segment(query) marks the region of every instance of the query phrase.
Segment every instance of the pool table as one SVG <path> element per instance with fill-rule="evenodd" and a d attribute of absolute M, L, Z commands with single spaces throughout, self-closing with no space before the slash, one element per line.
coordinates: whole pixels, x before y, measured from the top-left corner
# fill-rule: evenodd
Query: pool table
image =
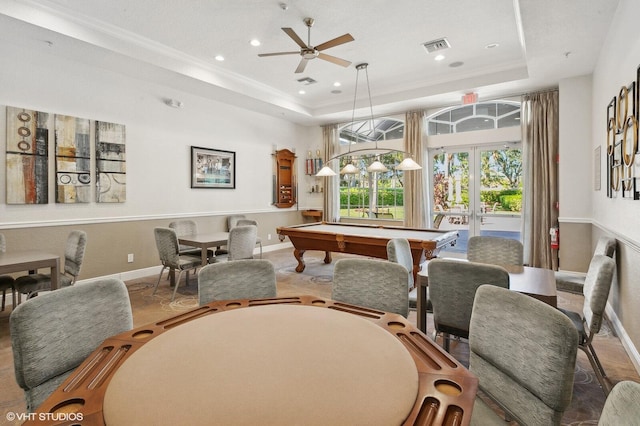
<path fill-rule="evenodd" d="M 419 270 L 422 261 L 436 257 L 441 248 L 447 245 L 454 245 L 458 236 L 457 231 L 445 231 L 429 229 L 418 229 L 393 226 L 363 225 L 328 222 L 314 223 L 276 228 L 281 242 L 288 236 L 294 247 L 294 255 L 298 262 L 296 271 L 301 272 L 306 268 L 303 257 L 305 250 L 314 250 L 325 251 L 324 263 L 331 263 L 331 252 L 349 253 L 385 259 L 387 258 L 386 244 L 391 238 L 406 238 L 409 242 L 412 253 L 414 268 L 414 277 Z"/>

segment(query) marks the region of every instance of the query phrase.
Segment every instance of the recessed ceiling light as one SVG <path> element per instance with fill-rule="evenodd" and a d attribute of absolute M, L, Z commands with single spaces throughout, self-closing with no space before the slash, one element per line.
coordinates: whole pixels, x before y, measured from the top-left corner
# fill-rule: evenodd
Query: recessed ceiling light
<path fill-rule="evenodd" d="M 221 62 L 225 60 L 224 56 L 220 55 L 216 55 L 215 57 L 215 61 L 216 60 Z"/>
<path fill-rule="evenodd" d="M 306 91 L 302 90 L 298 90 L 300 91 L 298 93 L 302 95 L 306 94 Z"/>
<path fill-rule="evenodd" d="M 331 93 L 334 94 L 340 94 L 343 92 L 340 90 L 332 90 Z"/>
<path fill-rule="evenodd" d="M 461 61 L 457 61 L 455 62 L 451 62 L 453 63 L 449 64 L 450 65 L 448 66 L 453 68 L 462 66 L 464 63 Z"/>
<path fill-rule="evenodd" d="M 260 41 L 256 39 L 252 39 L 250 42 L 251 45 L 256 47 L 261 45 L 261 42 Z"/>
<path fill-rule="evenodd" d="M 436 61 L 441 61 L 445 59 L 445 56 L 441 54 L 440 54 L 434 57 L 435 62 Z"/>
<path fill-rule="evenodd" d="M 335 87 L 340 87 L 341 85 L 341 83 L 339 82 L 334 82 L 333 85 Z"/>
<path fill-rule="evenodd" d="M 486 49 L 492 49 L 497 47 L 500 45 L 497 43 L 490 43 L 485 46 Z"/>

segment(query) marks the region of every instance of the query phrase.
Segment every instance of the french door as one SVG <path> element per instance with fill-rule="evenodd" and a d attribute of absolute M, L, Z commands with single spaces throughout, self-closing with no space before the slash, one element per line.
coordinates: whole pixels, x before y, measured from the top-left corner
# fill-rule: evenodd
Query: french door
<path fill-rule="evenodd" d="M 444 256 L 461 256 L 466 254 L 468 237 L 476 235 L 491 235 L 521 240 L 522 206 L 522 159 L 521 142 L 503 144 L 429 149 L 429 165 L 431 172 L 431 181 L 428 187 L 430 191 L 430 213 L 433 227 L 443 230 L 457 230 L 460 234 L 456 245 L 440 252 Z"/>

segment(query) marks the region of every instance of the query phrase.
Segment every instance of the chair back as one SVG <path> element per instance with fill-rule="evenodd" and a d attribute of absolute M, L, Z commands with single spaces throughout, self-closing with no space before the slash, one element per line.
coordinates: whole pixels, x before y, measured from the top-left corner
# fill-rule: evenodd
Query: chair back
<path fill-rule="evenodd" d="M 69 234 L 65 248 L 65 262 L 64 266 L 65 272 L 75 278 L 79 275 L 83 262 L 87 241 L 87 235 L 84 231 L 74 230 Z"/>
<path fill-rule="evenodd" d="M 177 236 L 180 236 L 197 234 L 198 230 L 196 222 L 192 220 L 177 220 L 169 223 L 169 227 L 175 230 Z M 182 251 L 193 249 L 195 247 L 179 244 L 179 250 Z"/>
<path fill-rule="evenodd" d="M 228 231 L 229 231 L 236 226 L 237 226 L 237 222 L 242 219 L 244 219 L 247 217 L 244 215 L 231 215 L 227 217 L 227 225 Z"/>
<path fill-rule="evenodd" d="M 615 385 L 606 400 L 597 426 L 630 426 L 637 425 L 640 418 L 640 384 L 632 381 L 620 381 Z"/>
<path fill-rule="evenodd" d="M 228 251 L 228 261 L 247 259 L 253 259 L 253 251 L 256 245 L 257 235 L 257 227 L 253 225 L 247 225 L 245 226 L 236 226 L 229 231 L 228 244 L 227 243 Z"/>
<path fill-rule="evenodd" d="M 482 284 L 489 284 L 509 289 L 509 273 L 503 268 L 496 265 L 445 259 L 433 259 L 428 263 L 429 295 L 433 312 L 433 317 L 436 331 L 455 335 L 465 338 L 469 336 L 469 325 L 476 291 Z"/>
<path fill-rule="evenodd" d="M 570 319 L 558 310 L 527 295 L 494 286 L 484 285 L 479 288 L 475 298 L 471 320 L 469 338 L 470 345 L 469 368 L 479 379 L 479 388 L 520 424 L 535 425 L 560 425 L 562 415 L 571 402 L 578 342 L 578 333 Z M 474 408 L 472 423 L 484 424 L 483 419 L 475 417 L 477 412 Z"/>
<path fill-rule="evenodd" d="M 615 261 L 610 257 L 603 255 L 594 255 L 590 263 L 583 288 L 584 300 L 583 311 L 584 317 L 591 334 L 597 334 L 601 327 L 608 298 L 615 270 Z"/>
<path fill-rule="evenodd" d="M 332 299 L 343 302 L 388 312 L 396 313 L 408 317 L 408 291 L 407 287 L 408 277 L 408 272 L 404 266 L 387 261 L 368 259 L 351 258 L 338 260 L 335 264 L 332 291 Z"/>
<path fill-rule="evenodd" d="M 35 410 L 79 364 L 108 337 L 132 329 L 133 325 L 131 306 L 127 289 L 124 283 L 118 279 L 109 278 L 64 288 L 32 298 L 14 308 L 10 317 L 10 331 L 14 362 L 16 381 L 24 389 L 29 413 Z"/>
<path fill-rule="evenodd" d="M 409 243 L 407 239 L 403 238 L 394 238 L 389 240 L 386 247 L 387 251 L 387 257 L 389 261 L 400 264 L 406 268 L 408 272 L 408 288 L 411 289 L 414 287 L 413 260 Z"/>
<path fill-rule="evenodd" d="M 269 260 L 253 259 L 237 262 L 232 261 L 209 264 L 203 267 L 198 274 L 198 292 L 199 306 L 215 300 L 250 299 L 260 299 L 276 297 L 276 276 L 273 264 Z"/>
<path fill-rule="evenodd" d="M 500 265 L 523 265 L 523 246 L 521 242 L 513 239 L 499 237 L 485 236 L 474 236 L 469 238 L 468 243 L 467 259 L 472 262 Z"/>
<path fill-rule="evenodd" d="M 160 227 L 156 227 L 154 230 L 155 239 L 157 248 L 162 265 L 170 268 L 179 269 L 179 248 L 177 235 L 175 229 Z"/>
<path fill-rule="evenodd" d="M 615 254 L 617 247 L 617 240 L 614 238 L 603 236 L 598 239 L 594 253 L 594 255 L 598 254 L 607 256 L 613 258 Z"/>
<path fill-rule="evenodd" d="M 258 226 L 257 221 L 248 219 L 238 219 L 235 226 L 242 226 L 251 225 Z"/>

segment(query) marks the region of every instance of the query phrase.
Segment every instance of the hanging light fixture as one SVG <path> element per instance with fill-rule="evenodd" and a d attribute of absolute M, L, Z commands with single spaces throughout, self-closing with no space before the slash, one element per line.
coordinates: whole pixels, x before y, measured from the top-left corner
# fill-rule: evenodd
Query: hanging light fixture
<path fill-rule="evenodd" d="M 351 126 L 355 126 L 355 115 L 359 75 L 361 70 L 365 71 L 366 80 L 368 95 L 370 116 L 367 120 L 370 126 L 369 131 L 375 144 L 375 148 L 368 148 L 351 150 L 351 144 L 357 144 L 360 131 L 355 131 L 355 142 L 349 142 L 348 152 L 334 156 L 327 160 L 324 167 L 315 175 L 319 177 L 325 176 L 334 176 L 338 174 L 329 166 L 332 161 L 344 157 L 349 157 L 348 165 L 347 163 L 340 172 L 341 175 L 348 174 L 355 174 L 360 173 L 360 169 L 353 163 L 354 156 L 373 156 L 374 160 L 365 170 L 370 173 L 381 172 L 385 172 L 389 170 L 380 160 L 380 155 L 392 153 L 401 153 L 406 156 L 401 163 L 394 167 L 395 170 L 402 170 L 402 171 L 423 169 L 422 167 L 414 161 L 409 153 L 395 149 L 378 148 L 378 140 L 375 136 L 375 125 L 373 113 L 371 93 L 367 68 L 368 68 L 368 63 L 362 63 L 355 66 L 357 71 L 351 122 Z"/>

